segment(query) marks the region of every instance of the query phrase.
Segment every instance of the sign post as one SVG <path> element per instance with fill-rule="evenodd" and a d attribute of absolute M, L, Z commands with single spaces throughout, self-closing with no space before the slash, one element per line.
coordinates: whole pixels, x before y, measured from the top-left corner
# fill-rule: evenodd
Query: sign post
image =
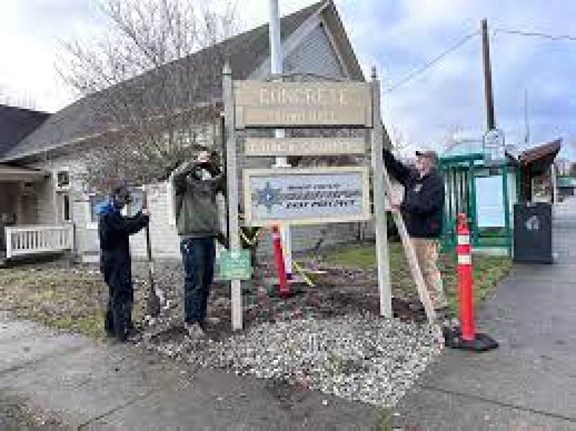
<path fill-rule="evenodd" d="M 385 171 L 383 159 L 383 128 L 380 116 L 380 83 L 376 76 L 376 72 L 373 67 L 371 88 L 372 94 L 372 111 L 373 119 L 371 161 L 373 170 L 374 204 L 376 240 L 376 256 L 378 275 L 378 284 L 380 296 L 380 315 L 391 318 L 393 317 L 392 302 L 392 294 L 390 278 L 389 257 L 389 253 L 387 231 L 387 221 L 385 203 L 386 192 L 384 178 Z"/>
<path fill-rule="evenodd" d="M 229 207 L 228 216 L 229 233 L 230 253 L 240 253 L 241 249 L 239 218 L 239 196 L 238 183 L 235 122 L 234 111 L 234 99 L 233 86 L 230 65 L 226 63 L 223 70 L 223 88 L 225 119 L 227 186 L 227 195 Z M 243 323 L 242 308 L 241 283 L 240 279 L 234 278 L 231 281 L 231 292 L 232 326 L 233 330 L 238 330 L 242 329 Z"/>

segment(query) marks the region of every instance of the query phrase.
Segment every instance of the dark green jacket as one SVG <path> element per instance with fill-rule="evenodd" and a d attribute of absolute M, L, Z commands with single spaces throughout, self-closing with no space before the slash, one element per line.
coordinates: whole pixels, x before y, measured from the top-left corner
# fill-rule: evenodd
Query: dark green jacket
<path fill-rule="evenodd" d="M 178 234 L 183 238 L 196 237 L 220 236 L 221 230 L 216 196 L 220 192 L 224 192 L 225 186 L 225 176 L 216 166 L 210 169 L 211 178 L 202 179 L 202 170 L 196 162 L 185 162 L 173 172 L 171 181 L 173 186 L 176 223 Z"/>

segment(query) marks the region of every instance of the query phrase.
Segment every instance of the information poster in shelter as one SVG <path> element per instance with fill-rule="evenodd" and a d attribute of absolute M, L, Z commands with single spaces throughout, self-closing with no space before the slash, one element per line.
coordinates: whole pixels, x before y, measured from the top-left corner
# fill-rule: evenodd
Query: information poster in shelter
<path fill-rule="evenodd" d="M 481 177 L 475 179 L 477 212 L 478 222 L 479 227 L 505 227 L 505 211 L 502 184 L 502 178 L 499 176 Z"/>

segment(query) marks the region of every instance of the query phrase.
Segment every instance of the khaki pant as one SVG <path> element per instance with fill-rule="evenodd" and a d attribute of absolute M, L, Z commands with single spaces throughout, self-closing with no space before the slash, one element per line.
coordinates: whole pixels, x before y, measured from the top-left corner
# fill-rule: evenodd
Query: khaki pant
<path fill-rule="evenodd" d="M 448 305 L 444 291 L 442 277 L 437 265 L 438 257 L 438 241 L 430 239 L 411 238 L 411 241 L 429 294 L 433 307 L 437 310 Z"/>

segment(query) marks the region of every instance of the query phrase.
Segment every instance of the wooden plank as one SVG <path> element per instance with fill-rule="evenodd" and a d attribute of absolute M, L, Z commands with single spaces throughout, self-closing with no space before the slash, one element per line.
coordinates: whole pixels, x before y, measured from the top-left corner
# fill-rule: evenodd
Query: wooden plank
<path fill-rule="evenodd" d="M 247 138 L 245 142 L 245 156 L 302 156 L 343 155 L 364 154 L 366 150 L 365 140 L 361 138 L 260 138 Z"/>
<path fill-rule="evenodd" d="M 368 127 L 372 126 L 370 95 L 370 84 L 359 82 L 275 82 L 251 81 L 234 81 L 234 87 L 236 128 L 241 129 L 249 127 L 324 127 L 333 126 Z"/>

